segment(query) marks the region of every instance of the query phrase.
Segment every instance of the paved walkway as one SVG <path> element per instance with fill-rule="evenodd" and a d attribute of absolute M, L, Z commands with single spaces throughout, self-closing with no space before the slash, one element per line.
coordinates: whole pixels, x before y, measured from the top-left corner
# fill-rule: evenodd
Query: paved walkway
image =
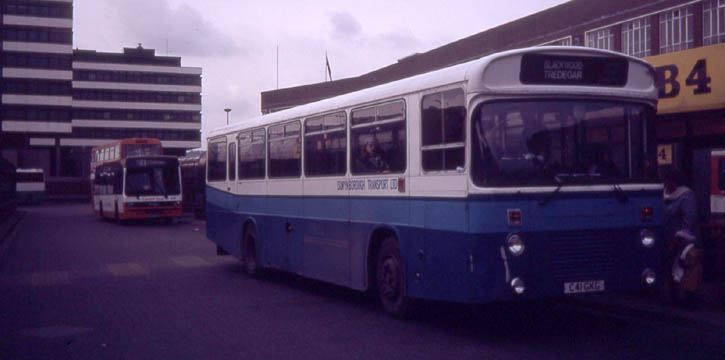
<path fill-rule="evenodd" d="M 614 310 L 622 316 L 646 319 L 653 318 L 662 320 L 666 319 L 686 325 L 711 327 L 725 334 L 725 308 L 722 302 L 722 295 L 718 296 L 716 283 L 711 282 L 704 284 L 700 292 L 698 309 L 689 309 L 673 305 L 663 305 L 657 297 L 650 294 L 605 294 L 577 297 L 574 301 L 580 302 L 592 307 L 610 311 Z"/>

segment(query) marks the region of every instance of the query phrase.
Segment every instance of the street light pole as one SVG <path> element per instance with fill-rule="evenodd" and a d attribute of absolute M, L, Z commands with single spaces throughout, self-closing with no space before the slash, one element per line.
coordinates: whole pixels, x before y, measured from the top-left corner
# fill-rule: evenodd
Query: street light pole
<path fill-rule="evenodd" d="M 225 108 L 224 111 L 226 112 L 226 116 L 227 126 L 229 123 L 229 112 L 233 109 L 229 108 Z"/>

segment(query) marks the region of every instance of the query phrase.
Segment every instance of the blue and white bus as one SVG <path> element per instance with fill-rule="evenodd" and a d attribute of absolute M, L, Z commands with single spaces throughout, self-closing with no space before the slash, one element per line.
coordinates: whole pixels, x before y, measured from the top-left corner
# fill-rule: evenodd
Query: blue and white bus
<path fill-rule="evenodd" d="M 241 259 L 250 275 L 268 267 L 364 291 L 376 291 L 385 310 L 396 315 L 404 314 L 411 298 L 476 303 L 559 296 L 578 293 L 643 289 L 657 284 L 662 248 L 662 185 L 657 182 L 653 125 L 657 99 L 653 67 L 642 60 L 612 52 L 575 47 L 540 47 L 503 52 L 459 65 L 259 117 L 211 131 L 208 137 L 207 178 L 207 236 L 224 252 Z"/>

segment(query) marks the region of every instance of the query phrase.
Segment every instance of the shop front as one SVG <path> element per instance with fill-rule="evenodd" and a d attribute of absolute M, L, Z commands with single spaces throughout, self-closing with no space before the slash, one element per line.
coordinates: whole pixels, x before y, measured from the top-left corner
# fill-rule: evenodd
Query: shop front
<path fill-rule="evenodd" d="M 672 167 L 682 171 L 687 177 L 692 188 L 697 194 L 704 246 L 706 277 L 725 284 L 725 208 L 719 202 L 721 196 L 725 199 L 725 161 L 721 161 L 719 154 L 725 154 L 725 60 L 725 43 L 645 58 L 656 67 L 658 79 L 659 95 L 657 132 L 658 150 L 658 164 L 661 170 Z"/>

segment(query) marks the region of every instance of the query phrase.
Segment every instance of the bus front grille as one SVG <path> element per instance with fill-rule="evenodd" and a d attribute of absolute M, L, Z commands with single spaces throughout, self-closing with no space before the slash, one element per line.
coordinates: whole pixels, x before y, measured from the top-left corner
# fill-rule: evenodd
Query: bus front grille
<path fill-rule="evenodd" d="M 614 271 L 614 249 L 615 238 L 613 233 L 604 231 L 597 231 L 591 230 L 553 234 L 551 241 L 551 266 L 553 279 L 561 281 L 605 279 Z"/>

